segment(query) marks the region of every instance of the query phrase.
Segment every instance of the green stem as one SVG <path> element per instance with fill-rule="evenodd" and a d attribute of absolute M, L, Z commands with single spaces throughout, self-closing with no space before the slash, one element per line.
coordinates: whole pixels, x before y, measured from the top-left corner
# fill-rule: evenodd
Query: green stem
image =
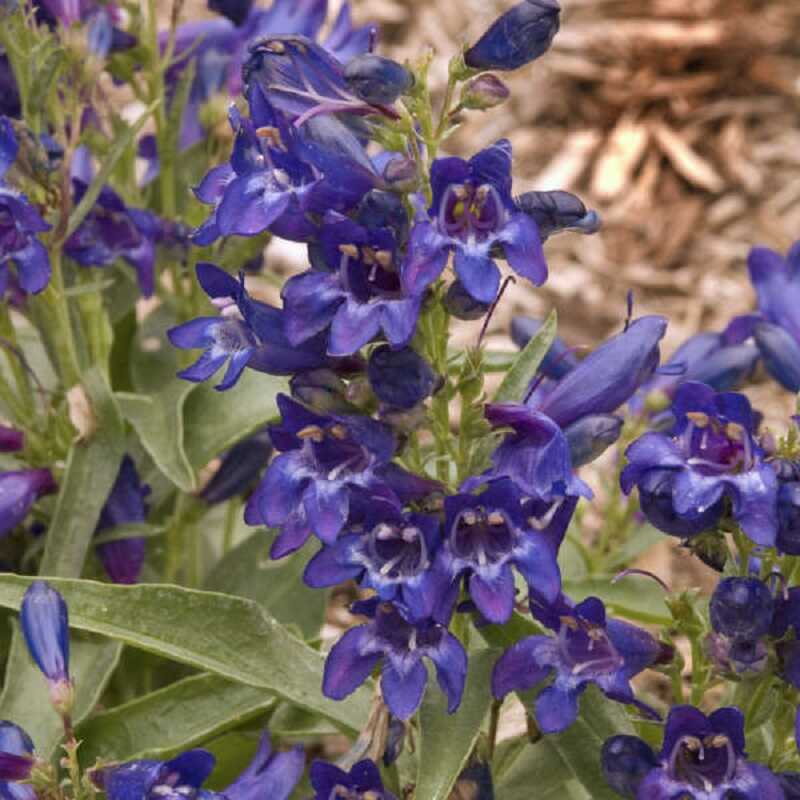
<path fill-rule="evenodd" d="M 240 508 L 240 504 L 237 498 L 233 498 L 227 504 L 224 527 L 223 546 L 223 555 L 227 554 L 233 547 L 234 534 Z"/>
<path fill-rule="evenodd" d="M 499 725 L 500 713 L 502 706 L 502 700 L 494 700 L 491 707 L 490 716 L 488 736 L 488 760 L 491 764 L 493 760 L 495 752 Z"/>

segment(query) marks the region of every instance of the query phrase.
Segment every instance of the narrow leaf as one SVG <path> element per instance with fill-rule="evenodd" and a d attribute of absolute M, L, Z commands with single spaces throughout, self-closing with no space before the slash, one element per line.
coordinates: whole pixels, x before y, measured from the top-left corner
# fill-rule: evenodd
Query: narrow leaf
<path fill-rule="evenodd" d="M 537 372 L 541 363 L 549 350 L 555 338 L 557 329 L 557 313 L 553 310 L 534 337 L 532 337 L 509 370 L 493 398 L 493 402 L 523 402 L 527 388 Z"/>
<path fill-rule="evenodd" d="M 468 674 L 462 703 L 456 714 L 448 715 L 446 707 L 446 699 L 434 681 L 430 680 L 420 711 L 421 738 L 416 796 L 428 800 L 447 800 L 461 771 L 467 763 L 492 700 L 490 693 L 490 677 L 492 668 L 500 654 L 499 650 L 486 649 L 470 653 Z"/>
<path fill-rule="evenodd" d="M 80 752 L 82 762 L 89 767 L 99 759 L 106 761 L 125 760 L 137 758 L 168 758 L 180 750 L 192 747 L 256 717 L 277 705 L 278 701 L 272 693 L 229 681 L 216 675 L 203 674 L 184 679 L 85 721 L 77 730 L 78 739 L 82 741 Z"/>
<path fill-rule="evenodd" d="M 367 685 L 344 701 L 334 702 L 321 695 L 324 657 L 297 639 L 257 604 L 245 599 L 169 585 L 147 585 L 123 586 L 83 580 L 48 579 L 64 596 L 69 607 L 71 626 L 122 641 L 130 645 L 232 680 L 269 691 L 301 707 L 319 713 L 349 731 L 357 731 L 367 718 L 371 691 Z M 18 608 L 30 578 L 14 575 L 0 575 L 0 607 Z"/>

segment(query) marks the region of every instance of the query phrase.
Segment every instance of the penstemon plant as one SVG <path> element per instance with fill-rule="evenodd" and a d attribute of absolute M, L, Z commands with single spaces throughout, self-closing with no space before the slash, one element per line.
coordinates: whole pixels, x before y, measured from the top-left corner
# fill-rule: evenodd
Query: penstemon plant
<path fill-rule="evenodd" d="M 760 364 L 784 390 L 800 391 L 800 244 L 785 256 L 756 246 L 747 261 L 759 311 L 732 319 L 724 331 L 697 333 L 660 364 L 666 318 L 628 314 L 619 332 L 584 355 L 557 337 L 555 310 L 546 320 L 515 316 L 511 332 L 518 354 L 489 350 L 485 332 L 510 280 L 542 285 L 549 275 L 542 244 L 555 233 L 596 233 L 600 217 L 564 191 L 513 193 L 511 144 L 504 139 L 466 158 L 446 154 L 447 139 L 467 114 L 491 112 L 510 96 L 501 76 L 545 55 L 560 26 L 557 0 L 520 1 L 450 59 L 444 93 L 431 90 L 432 52 L 403 65 L 379 54 L 377 29 L 353 25 L 347 2 L 327 26 L 325 0 L 276 0 L 270 5 L 211 0 L 212 20 L 184 22 L 180 0 L 159 16 L 158 4 L 18 0 L 0 8 L 0 410 L 0 664 L 6 665 L 0 709 L 0 797 L 4 800 L 290 800 L 519 800 L 527 799 L 763 800 L 800 798 L 800 695 L 800 440 L 795 417 L 773 432 L 743 393 Z M 673 590 L 660 576 L 637 567 L 638 558 L 665 534 L 719 575 L 713 594 Z M 307 268 L 287 278 L 269 263 L 274 237 L 307 246 Z M 473 330 L 472 346 L 459 351 L 450 340 L 455 325 Z"/>

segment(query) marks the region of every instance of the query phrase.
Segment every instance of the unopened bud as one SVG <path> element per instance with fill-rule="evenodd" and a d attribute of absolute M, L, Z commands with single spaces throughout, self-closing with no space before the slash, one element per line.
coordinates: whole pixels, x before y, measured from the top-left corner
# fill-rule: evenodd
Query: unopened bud
<path fill-rule="evenodd" d="M 466 109 L 485 110 L 501 105 L 510 97 L 510 90 L 502 80 L 490 73 L 485 73 L 471 79 L 463 86 L 460 99 L 460 106 Z"/>

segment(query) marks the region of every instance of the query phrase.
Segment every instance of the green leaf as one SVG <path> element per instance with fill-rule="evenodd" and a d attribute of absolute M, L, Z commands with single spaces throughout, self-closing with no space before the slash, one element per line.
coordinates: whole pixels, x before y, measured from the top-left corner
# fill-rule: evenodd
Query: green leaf
<path fill-rule="evenodd" d="M 38 754 L 47 760 L 53 755 L 63 734 L 63 726 L 60 718 L 50 705 L 46 680 L 33 663 L 28 653 L 22 636 L 17 632 L 12 641 L 3 695 L 0 699 L 0 718 L 12 720 L 23 727 L 33 739 Z M 70 658 L 71 674 L 76 684 L 76 700 L 72 715 L 75 724 L 86 718 L 93 710 L 119 660 L 123 644 L 78 632 L 72 636 Z"/>
<path fill-rule="evenodd" d="M 204 589 L 247 598 L 258 602 L 283 625 L 296 625 L 307 639 L 317 636 L 323 621 L 326 598 L 326 592 L 307 587 L 301 579 L 307 559 L 305 553 L 299 552 L 280 560 L 271 560 L 268 555 L 269 538 L 263 530 L 259 530 L 228 553 L 217 565 L 208 577 Z"/>
<path fill-rule="evenodd" d="M 600 765 L 600 753 L 603 742 L 614 734 L 631 734 L 635 732 L 622 707 L 603 697 L 593 686 L 582 696 L 580 716 L 568 730 L 560 734 L 548 735 L 535 744 L 525 747 L 503 773 L 496 787 L 497 796 L 503 800 L 530 800 L 534 786 L 536 800 L 618 800 L 618 795 L 605 784 Z"/>
<path fill-rule="evenodd" d="M 591 595 L 599 597 L 606 604 L 609 615 L 621 617 L 646 624 L 663 625 L 670 625 L 672 620 L 665 603 L 666 594 L 659 584 L 644 576 L 632 575 L 623 578 L 616 583 L 611 582 L 614 576 L 610 575 L 597 575 L 576 581 L 563 581 L 563 593 L 576 598 L 583 598 Z"/>
<path fill-rule="evenodd" d="M 102 189 L 107 183 L 114 169 L 129 147 L 134 147 L 137 136 L 156 108 L 160 101 L 156 101 L 146 108 L 135 122 L 124 130 L 116 139 L 94 178 L 78 204 L 71 212 L 62 240 L 66 241 L 78 227 L 93 207 Z"/>
<path fill-rule="evenodd" d="M 189 462 L 197 469 L 201 468 L 227 448 L 261 428 L 277 414 L 276 395 L 287 388 L 286 380 L 250 370 L 245 370 L 236 386 L 225 392 L 219 392 L 204 384 L 198 385 L 186 400 L 184 414 L 184 439 Z"/>
<path fill-rule="evenodd" d="M 251 600 L 175 586 L 143 584 L 128 586 L 74 580 L 48 579 L 64 596 L 69 607 L 71 627 L 100 634 L 178 662 L 248 685 L 271 691 L 289 702 L 318 713 L 350 731 L 358 730 L 368 716 L 371 688 L 363 686 L 346 700 L 337 703 L 324 697 L 321 692 L 324 657 L 294 637 L 262 608 Z M 0 575 L 0 606 L 18 608 L 30 578 L 14 575 Z"/>
<path fill-rule="evenodd" d="M 53 44 L 53 49 L 46 56 L 37 70 L 32 83 L 28 100 L 28 105 L 37 111 L 47 107 L 46 99 L 55 86 L 66 63 L 66 55 L 64 50 Z"/>
<path fill-rule="evenodd" d="M 94 538 L 94 545 L 104 544 L 116 541 L 123 541 L 132 538 L 153 538 L 163 535 L 166 529 L 162 527 L 151 525 L 147 523 L 125 523 L 106 530 Z"/>
<path fill-rule="evenodd" d="M 447 800 L 454 784 L 469 758 L 492 700 L 490 693 L 490 677 L 493 666 L 500 654 L 500 650 L 487 649 L 470 653 L 468 675 L 461 705 L 455 714 L 449 715 L 446 708 L 446 698 L 431 675 L 420 712 L 421 738 L 416 792 L 415 796 L 429 800 Z"/>
<path fill-rule="evenodd" d="M 279 703 L 272 693 L 230 681 L 216 675 L 202 674 L 188 678 L 86 720 L 77 730 L 77 737 L 82 742 L 80 752 L 82 762 L 89 767 L 97 760 L 111 761 L 139 758 L 168 758 L 180 750 L 195 746 L 268 711 Z"/>
<path fill-rule="evenodd" d="M 70 450 L 54 512 L 46 539 L 46 544 L 39 574 L 57 575 L 65 577 L 77 577 L 81 574 L 86 557 L 102 508 L 115 481 L 124 452 L 124 427 L 118 408 L 100 371 L 95 367 L 86 373 L 83 383 L 89 397 L 95 420 L 95 430 L 86 441 L 76 441 Z"/>
<path fill-rule="evenodd" d="M 187 382 L 171 381 L 162 391 L 150 396 L 117 392 L 116 397 L 123 414 L 136 431 L 143 446 L 161 472 L 183 492 L 193 492 L 197 485 L 195 473 L 184 450 L 183 431 L 183 408 L 186 399 L 194 387 Z"/>
<path fill-rule="evenodd" d="M 557 314 L 553 309 L 535 336 L 531 338 L 525 347 L 519 354 L 494 395 L 493 402 L 523 402 L 525 394 L 531 381 L 535 377 L 540 365 L 555 339 L 557 328 Z"/>

